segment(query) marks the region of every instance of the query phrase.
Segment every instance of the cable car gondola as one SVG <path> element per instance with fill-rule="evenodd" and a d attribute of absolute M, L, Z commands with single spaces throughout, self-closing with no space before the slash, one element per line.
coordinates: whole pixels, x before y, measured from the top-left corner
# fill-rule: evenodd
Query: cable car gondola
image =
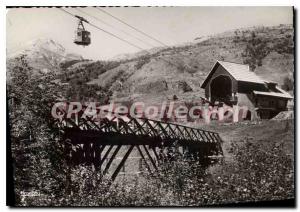
<path fill-rule="evenodd" d="M 89 31 L 85 30 L 83 23 L 83 22 L 90 23 L 87 20 L 82 17 L 75 15 L 75 17 L 79 20 L 77 29 L 75 33 L 75 37 L 74 42 L 75 44 L 80 45 L 86 46 L 90 44 L 91 42 L 90 34 L 92 34 Z"/>

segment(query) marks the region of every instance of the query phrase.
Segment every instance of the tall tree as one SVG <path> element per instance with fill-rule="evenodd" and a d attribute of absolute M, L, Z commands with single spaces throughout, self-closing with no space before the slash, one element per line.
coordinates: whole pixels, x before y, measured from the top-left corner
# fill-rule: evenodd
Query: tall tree
<path fill-rule="evenodd" d="M 43 205 L 47 198 L 57 195 L 61 195 L 65 177 L 64 176 L 62 148 L 58 141 L 57 131 L 51 126 L 50 105 L 53 104 L 58 96 L 59 86 L 50 85 L 51 76 L 34 76 L 33 69 L 29 66 L 25 55 L 22 55 L 10 63 L 8 67 L 8 72 L 10 76 L 7 83 L 9 105 L 10 139 L 12 153 L 14 174 L 14 183 L 16 199 L 16 205 Z M 33 198 L 29 201 L 24 200 L 24 193 L 34 191 L 42 196 Z"/>
<path fill-rule="evenodd" d="M 270 51 L 266 41 L 255 34 L 255 32 L 252 32 L 250 39 L 248 39 L 246 47 L 243 53 L 242 52 L 242 56 L 244 59 L 244 64 L 248 64 L 250 66 L 250 70 L 253 71 L 255 70 L 257 66 L 262 66 L 262 60 L 268 55 Z"/>

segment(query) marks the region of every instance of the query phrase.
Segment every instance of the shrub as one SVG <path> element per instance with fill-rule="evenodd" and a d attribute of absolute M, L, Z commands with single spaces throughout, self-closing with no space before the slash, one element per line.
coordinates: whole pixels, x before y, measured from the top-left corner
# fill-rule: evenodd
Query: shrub
<path fill-rule="evenodd" d="M 285 77 L 283 83 L 282 88 L 287 91 L 292 91 L 294 88 L 293 82 L 291 78 L 287 77 Z"/>
<path fill-rule="evenodd" d="M 262 60 L 269 54 L 270 50 L 268 46 L 267 47 L 267 42 L 263 39 L 259 37 L 254 33 L 256 32 L 252 32 L 250 39 L 247 40 L 247 44 L 245 49 L 242 55 L 244 58 L 243 63 L 249 65 L 251 70 L 254 71 L 257 66 L 261 66 L 262 64 Z"/>
<path fill-rule="evenodd" d="M 140 57 L 135 65 L 135 69 L 137 69 L 137 70 L 142 68 L 145 64 L 149 63 L 151 59 L 150 58 L 149 56 L 144 56 Z"/>

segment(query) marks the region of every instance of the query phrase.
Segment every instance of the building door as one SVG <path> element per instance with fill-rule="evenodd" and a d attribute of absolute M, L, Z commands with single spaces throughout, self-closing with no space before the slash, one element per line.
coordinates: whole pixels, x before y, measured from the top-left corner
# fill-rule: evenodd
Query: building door
<path fill-rule="evenodd" d="M 232 84 L 231 80 L 229 76 L 222 75 L 213 79 L 210 84 L 210 88 L 211 100 L 212 102 L 217 101 L 228 103 L 230 103 L 232 95 Z"/>

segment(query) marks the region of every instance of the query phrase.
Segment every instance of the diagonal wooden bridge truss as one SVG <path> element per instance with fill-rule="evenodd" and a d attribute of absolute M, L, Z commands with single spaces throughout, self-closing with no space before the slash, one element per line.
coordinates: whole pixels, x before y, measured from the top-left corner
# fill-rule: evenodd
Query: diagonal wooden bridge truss
<path fill-rule="evenodd" d="M 74 118 L 68 118 L 64 117 L 56 122 L 59 128 L 63 133 L 63 140 L 65 144 L 68 161 L 71 165 L 85 164 L 89 165 L 93 164 L 97 170 L 101 171 L 102 175 L 110 175 L 111 180 L 115 180 L 132 152 L 134 148 L 140 156 L 149 172 L 152 173 L 156 171 L 160 163 L 171 158 L 174 152 L 193 158 L 193 160 L 200 161 L 207 157 L 223 155 L 221 145 L 221 139 L 218 133 L 177 124 L 144 118 L 136 118 L 128 116 L 114 114 L 111 116 L 96 120 L 91 117 L 80 118 L 77 116 Z"/>

